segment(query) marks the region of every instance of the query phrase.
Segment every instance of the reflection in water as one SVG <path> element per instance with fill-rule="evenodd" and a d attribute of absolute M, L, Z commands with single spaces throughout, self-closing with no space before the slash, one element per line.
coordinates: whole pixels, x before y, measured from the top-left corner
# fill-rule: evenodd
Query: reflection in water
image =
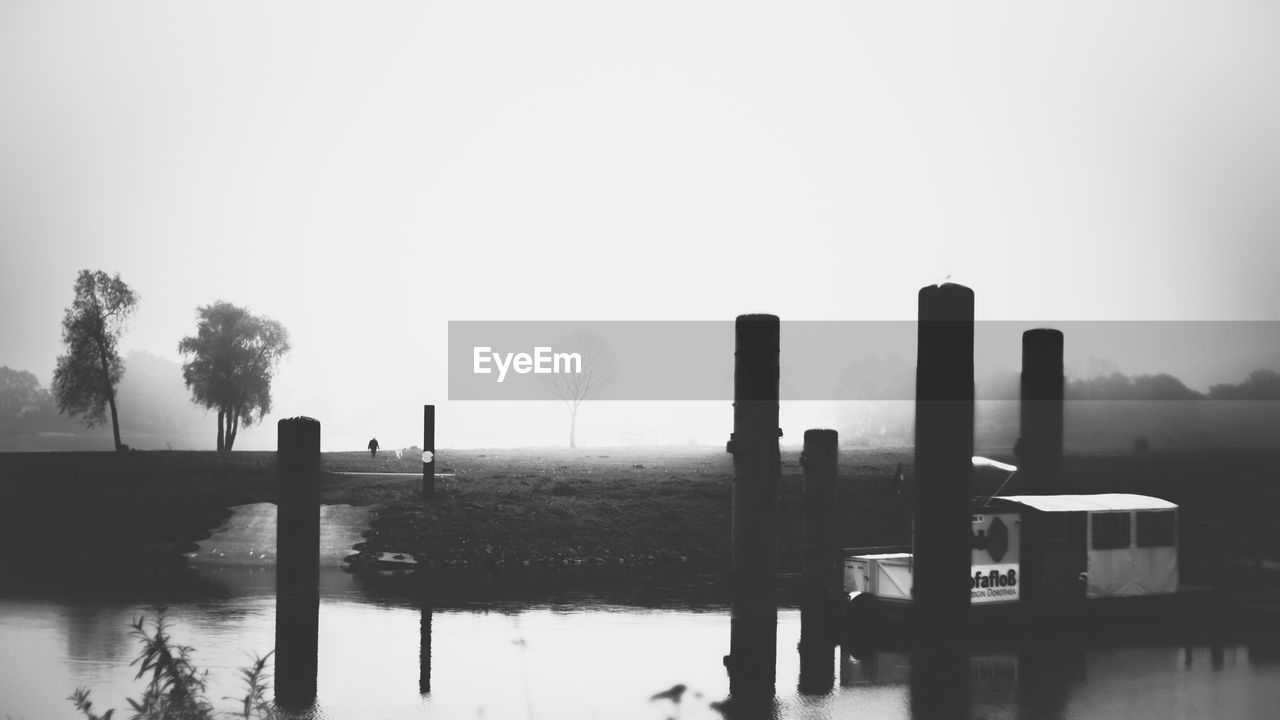
<path fill-rule="evenodd" d="M 961 646 L 950 644 L 914 650 L 910 657 L 910 706 L 914 720 L 930 720 L 956 717 L 956 708 L 970 708 L 970 656 Z"/>
<path fill-rule="evenodd" d="M 767 718 L 771 716 L 776 683 L 777 639 L 777 622 L 732 619 L 730 653 L 723 660 L 729 679 L 728 715 L 733 718 Z"/>
<path fill-rule="evenodd" d="M 275 695 L 277 703 L 284 707 L 292 709 L 309 707 L 315 700 L 317 693 L 318 641 L 320 628 L 318 598 L 302 596 L 280 596 L 276 603 L 275 630 Z"/>
<path fill-rule="evenodd" d="M 798 648 L 800 671 L 797 690 L 803 695 L 825 695 L 831 693 L 835 684 L 835 651 L 838 634 L 838 608 L 830 599 L 820 596 L 807 598 L 801 609 L 801 633 Z"/>
<path fill-rule="evenodd" d="M 78 603 L 64 608 L 68 657 L 79 657 L 100 656 L 103 662 L 131 661 L 133 656 L 129 638 L 130 624 L 135 616 L 118 607 L 94 605 L 89 603 Z"/>
<path fill-rule="evenodd" d="M 1255 665 L 1275 665 L 1280 664 L 1280 627 L 1273 625 L 1264 632 L 1257 632 L 1250 637 L 1247 652 L 1249 663 Z"/>
<path fill-rule="evenodd" d="M 1062 717 L 1070 699 L 1072 686 L 1085 680 L 1086 659 L 1083 646 L 1060 644 L 1053 647 L 1025 648 L 1015 656 L 1004 656 L 1011 658 L 1016 680 L 1016 701 L 1030 717 L 1057 718 Z M 993 698 L 997 703 L 1003 698 Z"/>
<path fill-rule="evenodd" d="M 420 695 L 429 695 L 431 691 L 432 620 L 434 609 L 429 597 L 425 596 L 420 600 L 420 624 L 419 676 L 418 687 Z"/>
<path fill-rule="evenodd" d="M 1256 718 L 1270 716 L 1275 703 L 1280 701 L 1279 673 L 1273 668 L 1248 662 L 1248 648 L 1242 645 L 1106 647 L 1086 647 L 1078 644 L 1060 643 L 1017 651 L 975 653 L 967 658 L 964 686 L 968 688 L 967 699 L 956 698 L 957 679 L 905 652 L 844 653 L 841 665 L 841 687 L 862 691 L 864 698 L 881 689 L 910 687 L 911 711 L 899 717 L 959 717 L 954 708 L 968 707 L 967 717 L 1061 720 L 1106 717 L 1164 720 L 1204 717 Z"/>
<path fill-rule="evenodd" d="M 732 630 L 724 605 L 641 609 L 580 598 L 572 604 L 467 606 L 414 595 L 369 597 L 351 575 L 323 576 L 319 617 L 317 719 L 378 718 L 611 718 L 703 720 L 745 716 L 811 719 L 848 717 L 911 718 L 914 711 L 929 712 L 913 682 L 911 655 L 889 652 L 839 655 L 839 683 L 825 694 L 797 692 L 802 676 L 833 676 L 830 667 L 799 653 L 804 611 L 780 608 L 775 648 L 777 697 L 740 710 L 715 704 L 729 695 L 729 678 L 722 664 L 724 639 Z M 1246 643 L 1227 640 L 1190 646 L 1050 647 L 1017 653 L 985 652 L 967 658 L 968 717 L 1073 720 L 1118 716 L 1168 720 L 1185 717 L 1253 718 L 1270 716 L 1280 703 L 1280 668 L 1274 642 L 1256 642 L 1252 633 Z M 147 610 L 152 598 L 100 601 L 93 611 L 75 609 L 86 602 L 71 592 L 34 598 L 0 597 L 0 717 L 59 720 L 78 718 L 66 697 L 78 684 L 93 688 L 96 708 L 126 710 L 125 699 L 142 689 L 128 665 L 137 648 L 122 636 L 130 619 Z M 209 697 L 221 708 L 241 690 L 235 674 L 253 652 L 266 653 L 274 643 L 275 605 L 273 577 L 248 572 L 219 575 L 222 591 L 170 601 L 174 640 L 196 647 L 195 662 L 210 671 Z M 940 701 L 936 708 L 956 718 L 967 714 Z M 661 694 L 683 685 L 679 703 Z"/>
<path fill-rule="evenodd" d="M 275 698 L 278 705 L 288 709 L 306 709 L 314 703 L 317 693 L 318 646 L 319 629 L 320 525 L 318 498 L 305 473 L 295 473 L 292 477 L 282 469 L 282 487 L 277 530 L 278 544 L 275 633 Z M 286 431 L 286 421 L 281 421 L 282 444 Z M 302 487 L 290 490 L 291 483 Z"/>

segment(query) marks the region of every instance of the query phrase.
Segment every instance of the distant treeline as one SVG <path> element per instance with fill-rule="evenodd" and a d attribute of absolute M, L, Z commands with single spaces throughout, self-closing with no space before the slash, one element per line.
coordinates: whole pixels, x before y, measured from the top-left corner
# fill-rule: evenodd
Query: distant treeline
<path fill-rule="evenodd" d="M 1065 389 L 1066 398 L 1070 400 L 1152 401 L 1157 400 L 1200 400 L 1259 401 L 1280 400 L 1280 373 L 1269 369 L 1254 370 L 1244 382 L 1212 385 L 1207 394 L 1198 392 L 1187 387 L 1177 378 L 1166 374 L 1129 376 L 1119 373 L 1088 379 L 1075 379 L 1068 382 Z"/>
<path fill-rule="evenodd" d="M 150 446 L 164 448 L 166 438 L 177 438 L 208 433 L 208 418 L 205 410 L 192 402 L 183 382 L 181 367 L 177 363 L 143 352 L 133 352 L 125 360 L 126 372 L 117 390 L 117 401 L 122 409 L 121 420 L 122 432 L 155 438 Z M 0 436 L 29 436 L 47 434 L 100 435 L 111 430 L 100 428 L 90 431 L 76 418 L 59 414 L 51 391 L 43 386 L 35 375 L 29 371 L 0 367 Z"/>
<path fill-rule="evenodd" d="M 1212 385 L 1207 394 L 1191 389 L 1175 376 L 1166 373 L 1130 375 L 1117 371 L 1101 373 L 1087 377 L 1074 377 L 1068 372 L 1064 392 L 1066 400 L 1145 401 L 1226 400 L 1280 400 L 1280 373 L 1270 369 L 1256 369 L 1243 382 Z M 850 363 L 843 372 L 835 396 L 844 399 L 869 400 L 913 400 L 915 395 L 915 367 L 896 357 L 864 359 Z M 977 400 L 1007 401 L 1020 399 L 1020 375 L 1018 371 L 1000 368 L 974 378 Z"/>
<path fill-rule="evenodd" d="M 1069 449 L 1194 448 L 1235 447 L 1280 448 L 1280 402 L 1280 372 L 1258 368 L 1242 382 L 1213 385 L 1206 394 L 1192 389 L 1170 374 L 1129 375 L 1114 371 L 1087 378 L 1067 378 L 1065 385 L 1064 442 Z M 894 358 L 862 361 L 849 368 L 842 394 L 866 399 L 844 403 L 837 423 L 844 443 L 856 445 L 904 446 L 913 443 L 914 413 L 914 368 Z M 1008 369 L 989 372 L 976 378 L 975 441 L 979 448 L 1011 449 L 1020 432 L 1020 373 Z"/>

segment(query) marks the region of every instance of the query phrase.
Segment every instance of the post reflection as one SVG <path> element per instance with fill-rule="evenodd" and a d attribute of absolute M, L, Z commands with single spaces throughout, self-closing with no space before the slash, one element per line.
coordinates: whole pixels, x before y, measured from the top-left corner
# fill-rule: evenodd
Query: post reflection
<path fill-rule="evenodd" d="M 420 600 L 420 640 L 419 663 L 419 694 L 425 696 L 431 693 L 432 632 L 432 620 L 434 607 L 430 597 L 424 594 Z"/>
<path fill-rule="evenodd" d="M 281 596 L 277 598 L 275 632 L 275 691 L 277 703 L 288 710 L 309 707 L 315 700 L 317 688 L 319 614 L 318 597 L 297 597 Z"/>
<path fill-rule="evenodd" d="M 1062 642 L 1049 645 L 1023 647 L 1016 656 L 1016 695 L 1014 700 L 1030 717 L 1061 717 L 1070 701 L 1073 684 L 1086 680 L 1086 656 L 1084 645 Z"/>
<path fill-rule="evenodd" d="M 730 654 L 724 657 L 724 663 L 730 679 L 730 697 L 717 708 L 730 720 L 753 720 L 757 718 L 772 718 L 773 712 L 776 678 L 777 622 L 743 620 L 735 619 L 731 623 L 731 635 Z"/>
<path fill-rule="evenodd" d="M 999 716 L 1014 711 L 1014 717 L 1049 718 L 1066 717 L 1071 698 L 1085 678 L 1086 656 L 1084 646 L 1057 644 L 1013 650 L 979 650 L 946 654 L 889 650 L 843 649 L 841 657 L 840 684 L 844 689 L 871 686 L 907 686 L 910 715 L 914 719 Z"/>
<path fill-rule="evenodd" d="M 915 720 L 931 720 L 935 718 L 955 718 L 960 710 L 970 707 L 970 657 L 963 647 L 954 645 L 917 648 L 910 656 L 910 705 L 912 716 Z"/>
<path fill-rule="evenodd" d="M 835 652 L 837 632 L 838 608 L 831 597 L 823 593 L 812 593 L 805 601 L 801 608 L 801 629 L 798 647 L 800 662 L 800 671 L 797 689 L 803 695 L 826 695 L 831 693 L 835 684 Z"/>

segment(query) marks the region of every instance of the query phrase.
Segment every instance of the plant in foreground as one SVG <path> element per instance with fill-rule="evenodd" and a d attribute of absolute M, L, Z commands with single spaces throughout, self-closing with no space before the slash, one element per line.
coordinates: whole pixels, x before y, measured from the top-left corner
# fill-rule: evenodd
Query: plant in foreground
<path fill-rule="evenodd" d="M 136 680 L 149 675 L 148 685 L 139 699 L 126 699 L 133 711 L 132 720 L 213 720 L 219 714 L 205 696 L 207 689 L 207 671 L 201 671 L 191 659 L 193 648 L 172 643 L 165 607 L 158 607 L 149 627 L 145 615 L 134 620 L 130 635 L 138 640 L 142 647 L 139 655 L 130 665 L 140 665 Z M 275 716 L 267 696 L 267 679 L 266 664 L 273 651 L 264 656 L 255 656 L 253 662 L 239 670 L 247 689 L 243 698 L 223 698 L 236 700 L 239 706 L 235 712 L 224 714 L 247 720 L 266 720 Z M 93 712 L 89 689 L 76 688 L 69 698 L 88 720 L 112 720 L 114 708 L 98 716 Z"/>

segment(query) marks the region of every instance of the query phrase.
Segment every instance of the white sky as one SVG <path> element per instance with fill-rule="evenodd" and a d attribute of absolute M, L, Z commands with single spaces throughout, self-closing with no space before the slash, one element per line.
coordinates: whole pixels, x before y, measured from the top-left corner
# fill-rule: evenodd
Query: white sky
<path fill-rule="evenodd" d="M 1280 4 L 1240 0 L 1033 3 L 1005 2 L 700 2 L 108 3 L 5 0 L 0 18 L 0 364 L 34 371 L 47 387 L 60 346 L 59 323 L 79 268 L 118 272 L 143 298 L 121 346 L 177 358 L 176 343 L 194 329 L 194 308 L 222 298 L 284 322 L 295 348 L 278 373 L 277 410 L 335 419 L 336 437 L 381 435 L 384 447 L 415 442 L 423 402 L 445 403 L 445 323 L 465 319 L 729 319 L 742 312 L 772 312 L 786 319 L 911 319 L 918 287 L 950 275 L 976 290 L 979 319 L 1280 319 Z M 495 406 L 454 404 L 440 441 L 483 445 L 487 424 L 510 425 L 516 442 L 531 420 L 497 419 Z M 543 417 L 559 439 L 562 412 L 525 408 L 512 417 Z M 271 425 L 240 435 L 245 447 L 275 445 Z"/>

